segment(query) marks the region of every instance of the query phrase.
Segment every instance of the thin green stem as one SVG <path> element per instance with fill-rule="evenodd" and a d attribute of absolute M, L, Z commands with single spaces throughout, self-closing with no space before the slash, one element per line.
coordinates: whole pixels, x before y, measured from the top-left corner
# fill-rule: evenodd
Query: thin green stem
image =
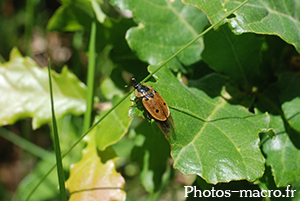
<path fill-rule="evenodd" d="M 34 144 L 27 140 L 4 128 L 0 128 L 0 137 L 4 138 L 9 141 L 25 150 L 33 155 L 45 160 L 50 161 L 48 162 L 53 162 L 53 155 L 47 151 Z"/>
<path fill-rule="evenodd" d="M 29 200 L 32 195 L 43 182 L 50 174 L 55 168 L 56 167 L 56 163 L 55 165 L 51 167 L 48 171 L 41 179 L 31 191 L 27 197 L 25 201 L 29 201 Z"/>
<path fill-rule="evenodd" d="M 87 104 L 87 109 L 84 116 L 83 132 L 86 132 L 90 126 L 91 124 L 91 118 L 93 102 L 94 86 L 95 63 L 95 59 L 96 55 L 95 51 L 96 39 L 96 20 L 94 19 L 91 26 L 91 30 L 89 48 L 89 59 L 88 68 L 87 87 L 87 93 L 86 100 Z"/>
<path fill-rule="evenodd" d="M 26 0 L 26 7 L 25 24 L 25 42 L 26 52 L 26 56 L 31 56 L 31 38 L 33 25 L 34 17 L 34 1 L 32 0 Z"/>

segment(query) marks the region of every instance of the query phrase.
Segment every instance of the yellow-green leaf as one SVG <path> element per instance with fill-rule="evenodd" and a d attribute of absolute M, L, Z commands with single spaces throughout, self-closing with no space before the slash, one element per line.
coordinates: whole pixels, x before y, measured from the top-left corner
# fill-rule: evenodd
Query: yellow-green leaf
<path fill-rule="evenodd" d="M 81 160 L 77 163 L 71 166 L 69 179 L 66 181 L 66 185 L 71 195 L 69 201 L 77 201 L 102 200 L 100 201 L 119 200 L 117 201 L 125 200 L 126 196 L 125 192 L 123 188 L 125 182 L 123 178 L 120 173 L 116 172 L 115 165 L 115 159 L 108 160 L 104 163 L 102 163 L 100 158 L 97 154 L 97 150 L 93 135 L 90 134 L 87 138 L 88 139 L 88 143 L 87 147 L 82 151 L 83 155 Z"/>
<path fill-rule="evenodd" d="M 43 124 L 48 122 L 51 118 L 50 103 L 50 97 L 48 77 L 48 72 L 46 68 L 40 68 L 30 57 L 23 57 L 15 47 L 11 52 L 9 61 L 0 65 L 0 112 L 0 126 L 5 125 L 12 124 L 21 119 L 30 117 L 33 118 L 32 125 L 35 130 Z M 65 67 L 62 70 L 61 74 L 52 71 L 53 83 L 54 103 L 57 119 L 67 114 L 80 115 L 86 110 L 85 96 L 86 90 L 85 85 L 73 74 Z"/>

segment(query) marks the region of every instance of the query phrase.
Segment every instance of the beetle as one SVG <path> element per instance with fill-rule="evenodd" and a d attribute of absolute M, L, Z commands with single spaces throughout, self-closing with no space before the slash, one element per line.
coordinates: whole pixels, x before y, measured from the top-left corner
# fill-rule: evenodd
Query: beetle
<path fill-rule="evenodd" d="M 150 85 L 138 83 L 134 78 L 131 79 L 137 83 L 134 85 L 135 91 L 135 95 L 138 100 L 134 106 L 141 100 L 142 100 L 143 105 L 147 111 L 148 113 L 148 119 L 149 119 L 153 118 L 162 132 L 167 135 L 172 135 L 174 132 L 174 124 L 173 119 L 170 113 L 170 110 L 166 102 L 155 89 L 153 89 Z"/>

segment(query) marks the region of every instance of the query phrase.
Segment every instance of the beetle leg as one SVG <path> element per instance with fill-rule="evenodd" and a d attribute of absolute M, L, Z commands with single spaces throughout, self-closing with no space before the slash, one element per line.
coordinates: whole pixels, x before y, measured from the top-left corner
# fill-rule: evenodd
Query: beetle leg
<path fill-rule="evenodd" d="M 147 111 L 147 115 L 146 117 L 150 122 L 152 118 L 151 117 Z"/>
<path fill-rule="evenodd" d="M 140 98 L 137 99 L 139 100 L 132 100 L 130 101 L 135 102 L 135 104 L 130 106 L 130 107 L 134 107 L 137 106 L 138 102 L 142 99 Z"/>
<path fill-rule="evenodd" d="M 152 117 L 149 113 L 148 111 L 146 117 L 147 118 L 149 122 L 149 126 L 151 127 L 151 121 Z"/>

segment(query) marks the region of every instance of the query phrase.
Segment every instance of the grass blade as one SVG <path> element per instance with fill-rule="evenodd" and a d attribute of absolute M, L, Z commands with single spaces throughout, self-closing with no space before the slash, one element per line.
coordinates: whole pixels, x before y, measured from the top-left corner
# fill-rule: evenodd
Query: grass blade
<path fill-rule="evenodd" d="M 67 201 L 67 196 L 65 186 L 65 180 L 61 154 L 59 139 L 58 132 L 55 115 L 54 106 L 53 96 L 52 85 L 51 75 L 50 66 L 50 61 L 48 58 L 48 70 L 49 80 L 50 92 L 51 104 L 52 122 L 53 131 L 54 139 L 54 145 L 56 157 L 57 168 L 58 176 L 60 191 L 61 200 L 63 201 Z"/>
<path fill-rule="evenodd" d="M 23 138 L 4 128 L 0 128 L 0 137 L 4 138 L 7 140 L 20 147 L 24 150 L 39 158 L 44 159 L 50 162 L 52 162 L 53 155 L 47 151 L 38 146 Z"/>

